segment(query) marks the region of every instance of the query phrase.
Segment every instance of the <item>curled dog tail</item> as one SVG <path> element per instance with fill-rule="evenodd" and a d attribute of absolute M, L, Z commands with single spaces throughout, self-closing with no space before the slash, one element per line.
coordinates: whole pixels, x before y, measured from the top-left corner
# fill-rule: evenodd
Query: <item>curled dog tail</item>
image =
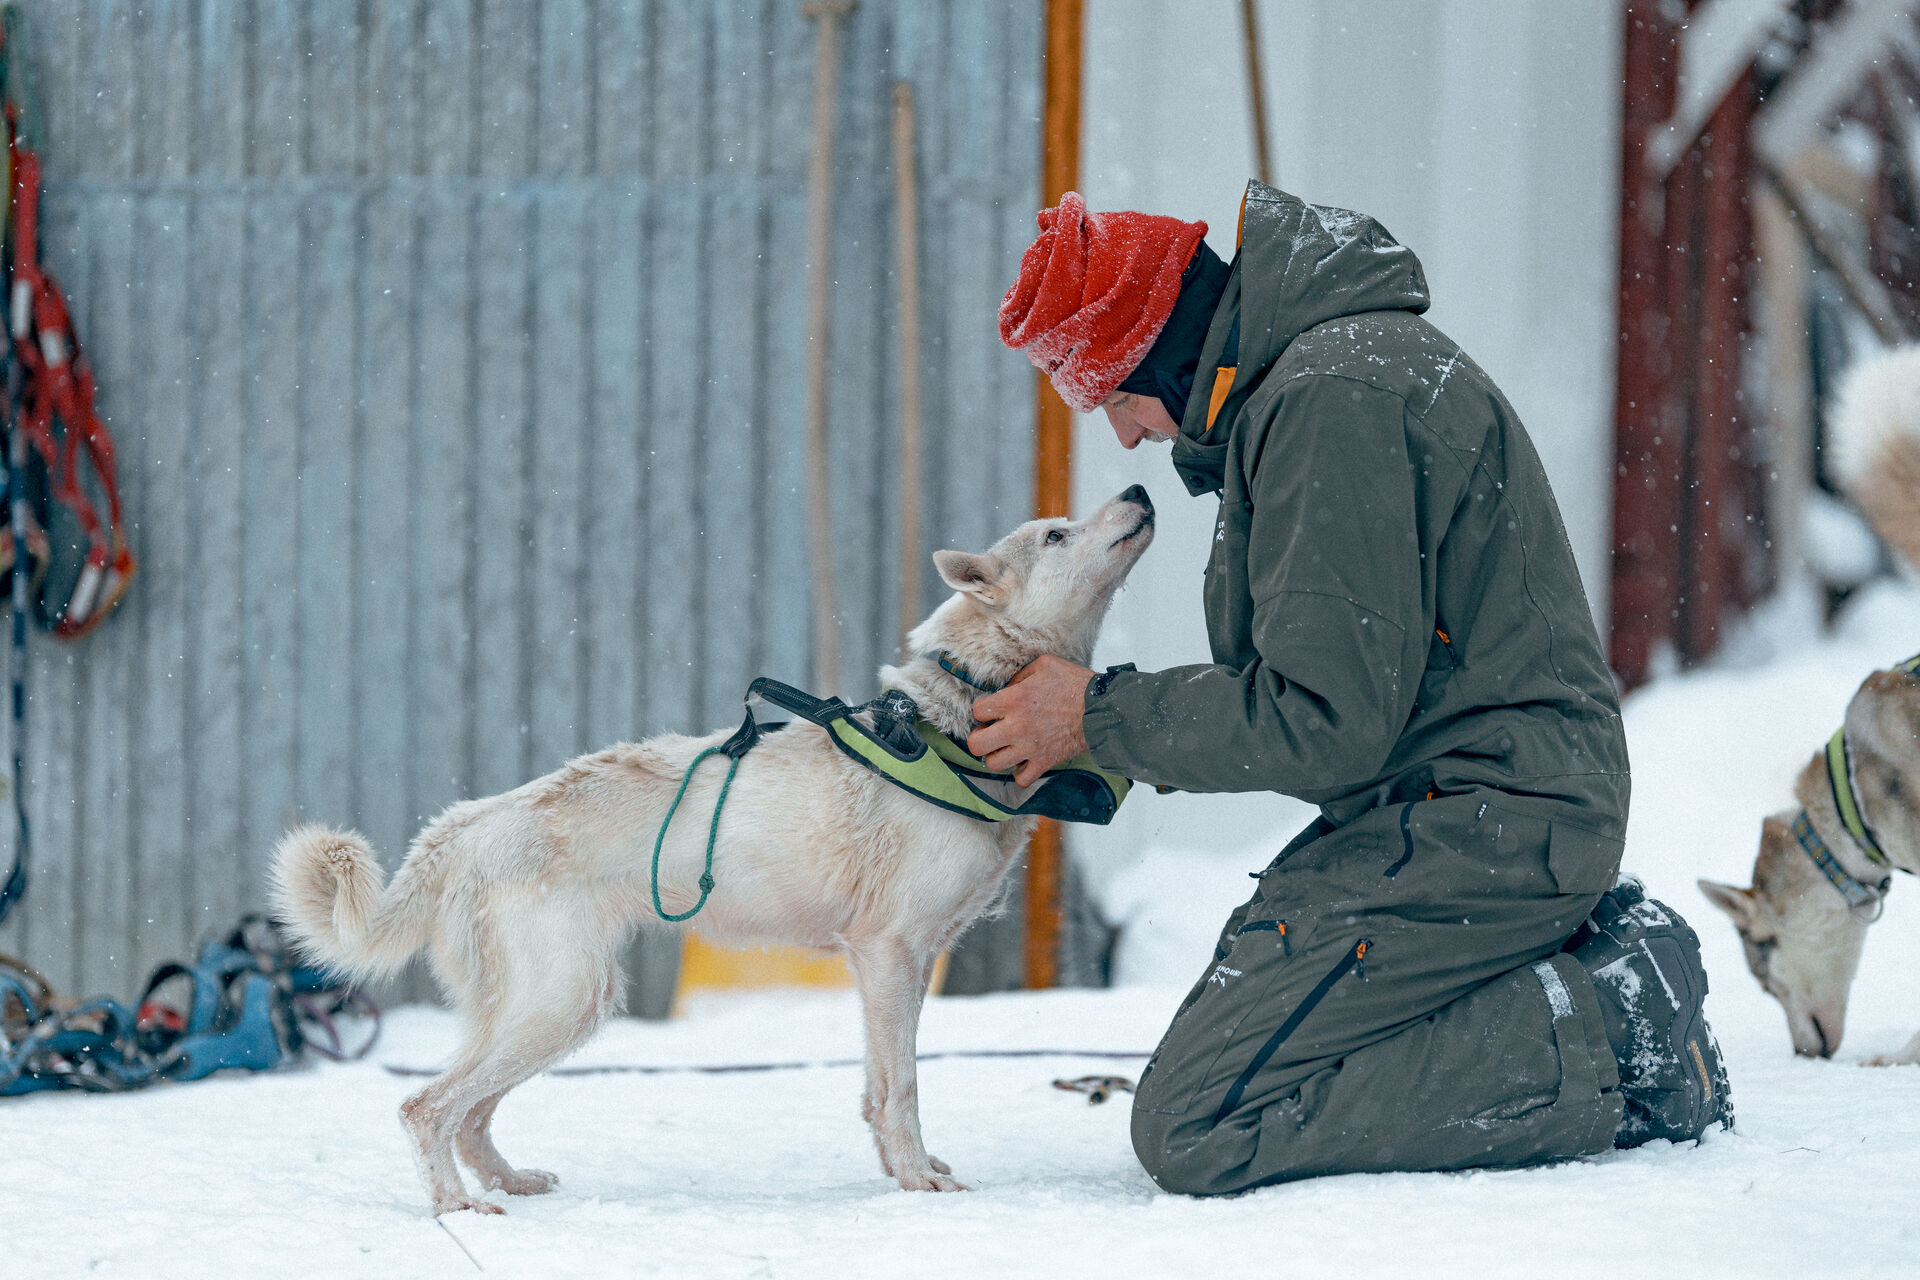
<path fill-rule="evenodd" d="M 1829 422 L 1831 457 L 1836 477 L 1859 507 L 1877 534 L 1914 567 L 1920 570 L 1920 345 L 1909 345 L 1861 361 L 1847 372 Z"/>
<path fill-rule="evenodd" d="M 372 848 L 357 834 L 314 824 L 292 829 L 274 849 L 271 871 L 274 910 L 303 952 L 335 972 L 360 982 L 393 975 L 426 941 L 438 894 L 436 887 L 423 883 L 422 866 L 404 865 L 388 887 Z"/>

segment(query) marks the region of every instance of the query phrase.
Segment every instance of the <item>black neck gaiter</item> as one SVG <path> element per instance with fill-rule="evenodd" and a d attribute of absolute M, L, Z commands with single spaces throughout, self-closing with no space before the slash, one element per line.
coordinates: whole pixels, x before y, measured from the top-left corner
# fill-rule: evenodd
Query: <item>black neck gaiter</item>
<path fill-rule="evenodd" d="M 1203 241 L 1183 273 L 1180 293 L 1167 322 L 1139 366 L 1117 387 L 1118 391 L 1158 397 L 1176 423 L 1182 422 L 1194 383 L 1199 355 L 1231 270 Z"/>

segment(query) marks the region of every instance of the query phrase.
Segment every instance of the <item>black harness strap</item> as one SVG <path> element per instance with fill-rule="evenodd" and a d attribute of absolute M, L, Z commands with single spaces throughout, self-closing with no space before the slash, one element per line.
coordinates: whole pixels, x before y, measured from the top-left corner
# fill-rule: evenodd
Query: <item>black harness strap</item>
<path fill-rule="evenodd" d="M 911 698 L 900 690 L 887 690 L 879 698 L 855 708 L 837 697 L 819 698 L 796 687 L 765 677 L 758 677 L 750 684 L 746 697 L 748 708 L 745 725 L 728 741 L 729 745 L 746 735 L 748 748 L 767 727 L 757 725 L 750 706 L 756 698 L 827 730 L 833 723 L 863 712 L 871 713 L 875 723 L 869 735 L 902 761 L 917 760 L 927 748 L 915 728 L 919 710 Z"/>

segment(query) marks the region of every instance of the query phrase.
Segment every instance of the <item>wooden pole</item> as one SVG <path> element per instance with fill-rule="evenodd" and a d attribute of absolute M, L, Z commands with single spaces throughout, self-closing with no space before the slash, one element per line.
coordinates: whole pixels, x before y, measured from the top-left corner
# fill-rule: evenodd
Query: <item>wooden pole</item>
<path fill-rule="evenodd" d="M 1609 659 L 1628 688 L 1643 682 L 1658 646 L 1671 639 L 1679 586 L 1674 529 L 1679 525 L 1679 465 L 1675 448 L 1680 421 L 1667 405 L 1675 365 L 1664 271 L 1672 254 L 1665 235 L 1669 223 L 1668 186 L 1647 162 L 1650 137 L 1670 117 L 1678 82 L 1678 38 L 1676 26 L 1658 0 L 1632 0 L 1624 15 L 1615 428 L 1615 463 Z M 1683 176 L 1671 180 L 1676 188 L 1685 184 Z"/>
<path fill-rule="evenodd" d="M 1274 181 L 1270 158 L 1264 99 L 1264 83 L 1255 0 L 1242 0 L 1242 16 L 1245 41 L 1250 102 L 1258 177 L 1263 184 L 1272 185 Z"/>
<path fill-rule="evenodd" d="M 816 50 L 809 185 L 808 249 L 809 253 L 807 451 L 813 608 L 814 676 L 815 692 L 823 697 L 836 695 L 840 681 L 837 598 L 832 527 L 827 415 L 831 317 L 830 272 L 834 148 L 840 24 L 855 8 L 854 0 L 813 0 L 801 9 L 816 25 Z"/>
<path fill-rule="evenodd" d="M 1761 172 L 1804 234 L 1813 255 L 1833 272 L 1840 286 L 1884 345 L 1896 346 L 1912 340 L 1884 285 L 1847 244 L 1844 235 L 1828 225 L 1814 210 L 1814 203 L 1805 196 L 1801 182 L 1781 171 L 1763 166 Z"/>
<path fill-rule="evenodd" d="M 1042 202 L 1045 207 L 1055 206 L 1077 184 L 1081 127 L 1080 113 L 1083 0 L 1048 0 L 1046 14 L 1045 96 L 1043 109 Z M 1036 372 L 1037 448 L 1036 452 L 1035 511 L 1041 517 L 1067 516 L 1071 503 L 1071 462 L 1072 414 L 1045 376 Z"/>
<path fill-rule="evenodd" d="M 895 218 L 896 274 L 900 314 L 900 485 L 899 540 L 901 561 L 899 642 L 904 648 L 906 636 L 920 619 L 920 538 L 921 424 L 919 255 L 917 192 L 915 162 L 916 124 L 913 88 L 901 81 L 894 86 L 893 154 L 895 178 Z"/>
<path fill-rule="evenodd" d="M 1756 223 L 1757 263 L 1755 296 L 1759 319 L 1759 354 L 1768 372 L 1764 407 L 1770 438 L 1767 454 L 1769 480 L 1765 487 L 1765 523 L 1780 578 L 1803 573 L 1802 524 L 1806 502 L 1814 483 L 1814 382 L 1809 345 L 1808 288 L 1809 253 L 1780 194 L 1760 175 L 1749 180 L 1750 203 Z"/>
<path fill-rule="evenodd" d="M 1081 65 L 1084 23 L 1083 0 L 1048 0 L 1046 11 L 1042 161 L 1042 205 L 1052 207 L 1077 184 L 1081 129 Z M 1064 915 L 1065 858 L 1059 825 L 1051 820 L 1041 820 L 1031 841 L 1025 882 L 1026 924 L 1023 953 L 1025 986 L 1034 989 L 1057 986 Z M 1045 377 L 1036 373 L 1035 515 L 1044 517 L 1068 515 L 1071 504 L 1071 466 L 1072 414 Z"/>
<path fill-rule="evenodd" d="M 1689 663 L 1705 660 L 1719 645 L 1725 625 L 1745 603 L 1747 570 L 1742 523 L 1734 523 L 1747 505 L 1741 460 L 1750 453 L 1738 379 L 1748 338 L 1747 301 L 1752 236 L 1746 205 L 1752 82 L 1744 75 L 1716 108 L 1698 144 L 1702 170 L 1696 287 L 1700 357 L 1694 363 L 1689 470 L 1691 482 L 1684 496 L 1685 601 L 1678 649 Z"/>

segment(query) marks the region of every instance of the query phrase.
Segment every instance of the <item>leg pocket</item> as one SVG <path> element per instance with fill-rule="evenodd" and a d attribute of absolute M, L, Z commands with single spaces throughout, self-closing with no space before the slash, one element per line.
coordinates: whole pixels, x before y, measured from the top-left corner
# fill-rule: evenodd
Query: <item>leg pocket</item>
<path fill-rule="evenodd" d="M 1286 1014 L 1283 1003 L 1296 953 L 1309 946 L 1314 922 L 1310 919 L 1284 919 L 1255 910 L 1235 927 L 1208 970 L 1178 1012 L 1140 1076 L 1134 1102 L 1136 1110 L 1172 1115 L 1186 1112 L 1200 1092 L 1213 1083 L 1221 1055 L 1240 1039 L 1242 1025 L 1250 1019 L 1280 1021 Z"/>
<path fill-rule="evenodd" d="M 1293 1008 L 1285 1020 L 1264 1041 L 1237 1075 L 1218 1107 L 1214 1119 L 1216 1127 L 1237 1109 L 1250 1083 L 1339 981 L 1351 973 L 1358 973 L 1364 979 L 1364 961 L 1372 943 L 1371 938 L 1361 938 L 1341 953 L 1333 966 Z"/>

